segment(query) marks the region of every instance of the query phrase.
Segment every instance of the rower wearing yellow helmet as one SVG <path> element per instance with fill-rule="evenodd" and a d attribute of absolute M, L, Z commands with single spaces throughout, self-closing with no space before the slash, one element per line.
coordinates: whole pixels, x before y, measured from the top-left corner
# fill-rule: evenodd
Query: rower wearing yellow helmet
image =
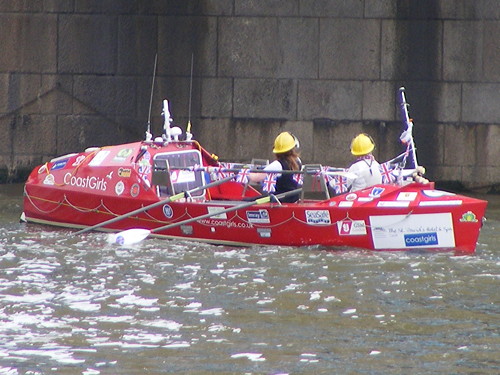
<path fill-rule="evenodd" d="M 263 170 L 268 171 L 279 172 L 284 170 L 299 171 L 302 167 L 298 152 L 299 142 L 297 138 L 290 132 L 281 132 L 276 138 L 274 142 L 273 153 L 275 154 L 276 160 L 266 166 Z M 275 194 L 278 194 L 290 191 L 298 188 L 298 184 L 294 179 L 292 173 L 281 173 L 277 175 Z M 262 182 L 266 177 L 266 173 L 252 173 L 249 179 L 253 182 Z M 296 202 L 299 198 L 299 194 L 282 199 L 283 202 Z"/>
<path fill-rule="evenodd" d="M 348 184 L 350 191 L 356 191 L 378 184 L 382 183 L 382 178 L 379 164 L 375 159 L 372 153 L 375 147 L 373 139 L 368 135 L 364 133 L 361 133 L 352 140 L 350 149 L 352 154 L 357 157 L 356 161 L 351 165 L 348 171 L 357 175 L 358 177 L 354 179 L 348 179 Z"/>

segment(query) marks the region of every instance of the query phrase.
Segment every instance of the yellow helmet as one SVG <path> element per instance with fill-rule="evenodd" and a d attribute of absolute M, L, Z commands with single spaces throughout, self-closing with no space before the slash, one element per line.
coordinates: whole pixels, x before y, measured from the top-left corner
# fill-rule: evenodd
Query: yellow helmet
<path fill-rule="evenodd" d="M 375 145 L 372 139 L 369 135 L 362 133 L 357 136 L 352 140 L 351 145 L 351 153 L 356 156 L 359 156 L 368 154 L 373 151 Z"/>
<path fill-rule="evenodd" d="M 273 153 L 278 154 L 280 153 L 284 153 L 291 150 L 295 147 L 299 147 L 299 144 L 297 139 L 295 136 L 288 132 L 281 132 L 276 138 L 274 142 L 274 144 Z"/>

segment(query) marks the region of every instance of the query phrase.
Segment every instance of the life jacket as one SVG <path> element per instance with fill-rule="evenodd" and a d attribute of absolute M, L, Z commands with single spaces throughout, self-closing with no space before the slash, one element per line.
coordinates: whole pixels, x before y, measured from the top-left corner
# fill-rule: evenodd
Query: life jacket
<path fill-rule="evenodd" d="M 275 193 L 276 195 L 282 193 L 297 189 L 299 186 L 298 182 L 294 179 L 294 175 L 290 173 L 283 173 L 276 179 L 276 184 Z M 280 201 L 287 203 L 291 203 L 295 202 L 300 198 L 300 194 L 296 194 L 284 198 Z M 284 171 L 288 171 L 292 169 L 291 168 L 286 160 L 278 159 Z M 301 163 L 298 159 L 299 169 L 301 169 Z"/>

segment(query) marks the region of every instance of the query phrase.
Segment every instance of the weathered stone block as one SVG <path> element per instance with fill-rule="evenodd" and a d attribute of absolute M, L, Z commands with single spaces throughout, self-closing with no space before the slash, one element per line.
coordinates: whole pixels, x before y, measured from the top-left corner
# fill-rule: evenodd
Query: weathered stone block
<path fill-rule="evenodd" d="M 225 15 L 223 16 L 233 15 L 234 0 L 192 0 L 188 1 L 184 0 L 150 0 L 138 2 L 139 13 L 166 15 L 175 15 L 179 16 L 194 15 Z"/>
<path fill-rule="evenodd" d="M 410 82 L 405 86 L 406 90 L 406 99 L 410 105 L 409 110 L 410 117 L 414 119 L 416 125 L 425 122 L 456 122 L 460 121 L 461 91 L 461 85 L 452 83 L 419 81 L 417 82 Z"/>
<path fill-rule="evenodd" d="M 143 74 L 153 76 L 155 56 L 157 52 L 157 18 L 152 16 L 120 16 L 118 26 L 118 32 L 119 36 L 118 40 L 117 69 L 117 74 L 132 75 Z"/>
<path fill-rule="evenodd" d="M 44 7 L 44 0 L 17 1 L 11 0 L 0 0 L 0 12 L 41 12 Z"/>
<path fill-rule="evenodd" d="M 186 17 L 178 16 L 176 17 L 158 17 L 158 73 L 171 76 L 174 75 L 189 76 L 191 71 L 191 62 L 192 56 L 194 61 L 194 75 L 213 76 L 216 74 L 217 52 L 216 44 L 217 38 L 217 19 L 214 17 Z"/>
<path fill-rule="evenodd" d="M 73 1 L 61 0 L 43 0 L 43 11 L 47 12 L 62 13 L 69 13 L 74 11 L 74 3 Z"/>
<path fill-rule="evenodd" d="M 317 118 L 324 118 L 341 120 L 350 119 L 359 120 L 361 117 L 363 96 L 362 93 L 362 82 L 344 81 L 308 80 L 299 81 L 298 96 L 298 107 L 297 118 L 301 120 L 311 120 Z"/>
<path fill-rule="evenodd" d="M 20 114 L 15 116 L 11 117 L 10 125 L 13 139 L 13 153 L 17 155 L 28 155 L 34 152 L 38 153 L 49 154 L 55 150 L 57 138 L 56 129 L 56 115 L 44 115 Z"/>
<path fill-rule="evenodd" d="M 86 115 L 82 116 L 74 115 L 62 116 L 58 117 L 57 136 L 58 143 L 57 148 L 58 154 L 64 154 L 83 150 L 88 147 L 99 146 L 103 146 L 111 144 L 118 144 L 122 142 L 127 138 L 124 135 L 125 131 L 120 126 L 122 122 L 120 119 L 111 119 L 96 115 Z"/>
<path fill-rule="evenodd" d="M 450 81 L 473 81 L 482 79 L 483 50 L 482 43 L 478 43 L 478 36 L 483 34 L 483 22 L 461 21 L 444 21 L 443 48 L 443 65 L 444 79 Z"/>
<path fill-rule="evenodd" d="M 442 29 L 441 22 L 437 21 L 419 20 L 414 21 L 390 20 L 382 20 L 381 53 L 381 78 L 388 80 L 440 80 L 442 77 Z"/>
<path fill-rule="evenodd" d="M 380 76 L 380 20 L 342 19 L 337 20 L 335 19 L 327 18 L 320 20 L 320 31 L 319 74 L 320 78 L 329 79 L 378 79 Z"/>
<path fill-rule="evenodd" d="M 297 107 L 296 99 L 297 97 L 297 86 L 294 80 L 235 79 L 234 84 L 234 103 L 233 116 L 237 118 L 269 118 L 274 119 L 278 118 L 287 119 L 295 119 Z"/>
<path fill-rule="evenodd" d="M 135 97 L 136 95 L 136 84 L 134 78 L 120 77 L 79 76 L 74 78 L 74 96 L 87 107 L 102 116 L 109 116 L 117 114 L 129 116 L 135 116 L 137 112 Z M 75 112 L 76 115 L 81 112 Z"/>
<path fill-rule="evenodd" d="M 235 15 L 254 16 L 263 16 L 267 17 L 272 16 L 297 16 L 299 11 L 299 0 L 235 0 Z"/>
<path fill-rule="evenodd" d="M 393 18 L 397 15 L 398 5 L 394 0 L 365 0 L 364 17 L 369 18 Z"/>
<path fill-rule="evenodd" d="M 222 78 L 218 79 L 212 78 L 206 78 L 202 80 L 201 107 L 201 117 L 220 117 L 224 118 L 231 117 L 232 113 L 233 85 L 233 80 Z"/>
<path fill-rule="evenodd" d="M 0 15 L 0 39 L 2 42 L 2 53 L 0 53 L 0 71 L 7 72 L 56 72 L 57 23 L 57 19 L 55 15 L 23 15 L 13 14 L 11 15 Z"/>
<path fill-rule="evenodd" d="M 500 157 L 500 126 L 496 125 L 484 125 L 480 124 L 473 127 L 476 134 L 476 142 L 469 150 L 469 152 L 475 152 L 477 165 L 482 166 L 486 166 L 497 167 L 497 182 L 500 181 L 500 168 L 498 168 L 498 164 Z"/>
<path fill-rule="evenodd" d="M 118 40 L 117 18 L 109 16 L 83 15 L 61 15 L 59 23 L 58 64 L 58 69 L 60 73 L 73 73 L 112 74 L 116 73 L 117 40 Z"/>
<path fill-rule="evenodd" d="M 439 17 L 445 19 L 466 19 L 471 20 L 480 18 L 480 11 L 482 1 L 458 0 L 440 0 L 436 3 L 438 3 L 439 13 Z"/>
<path fill-rule="evenodd" d="M 133 13 L 137 11 L 137 0 L 115 0 L 111 1 L 101 0 L 75 0 L 75 11 L 78 13 L 92 13 L 121 14 L 128 14 Z"/>
<path fill-rule="evenodd" d="M 490 83 L 488 84 L 472 83 L 470 84 L 463 84 L 462 109 L 462 118 L 464 122 L 499 124 L 500 120 L 500 106 L 497 104 L 500 103 L 500 84 Z"/>
<path fill-rule="evenodd" d="M 317 77 L 317 63 L 318 49 L 317 45 L 318 31 L 317 21 L 313 19 L 283 18 L 237 18 L 223 19 L 219 21 L 219 41 L 218 46 L 219 52 L 218 56 L 219 65 L 218 74 L 222 76 L 248 77 L 268 77 L 272 78 L 289 77 Z"/>
<path fill-rule="evenodd" d="M 8 75 L 6 81 L 7 85 L 6 88 L 7 106 L 6 111 L 12 111 L 22 109 L 26 104 L 34 100 L 40 94 L 41 84 L 41 76 L 37 74 L 18 74 L 14 73 Z"/>
<path fill-rule="evenodd" d="M 499 82 L 500 80 L 500 31 L 500 21 L 493 22 L 484 22 L 483 51 L 483 59 L 484 79 L 491 82 Z"/>
<path fill-rule="evenodd" d="M 448 125 L 444 127 L 444 137 L 445 141 L 444 154 L 444 165 L 467 166 L 474 165 L 476 162 L 476 156 L 474 151 L 478 145 L 481 149 L 482 144 L 477 144 L 475 127 L 471 126 L 466 126 Z"/>
<path fill-rule="evenodd" d="M 395 96 L 396 88 L 394 87 L 394 83 L 385 81 L 367 81 L 363 83 L 363 93 L 362 116 L 362 120 L 380 120 L 391 121 L 395 119 Z"/>
<path fill-rule="evenodd" d="M 349 1 L 341 0 L 299 0 L 300 12 L 301 16 L 331 17 L 342 18 L 340 17 L 351 18 L 362 18 L 364 10 L 364 0 L 347 0 Z"/>

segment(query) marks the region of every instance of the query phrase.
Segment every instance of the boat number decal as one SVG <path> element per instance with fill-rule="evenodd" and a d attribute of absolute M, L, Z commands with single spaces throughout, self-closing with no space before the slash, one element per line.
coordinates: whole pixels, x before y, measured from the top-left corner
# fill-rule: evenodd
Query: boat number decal
<path fill-rule="evenodd" d="M 171 206 L 167 204 L 163 206 L 163 213 L 166 218 L 171 219 L 173 216 L 173 210 Z"/>
<path fill-rule="evenodd" d="M 139 184 L 136 183 L 132 185 L 130 191 L 130 195 L 135 198 L 136 197 L 138 196 L 140 192 L 140 188 Z"/>
<path fill-rule="evenodd" d="M 105 191 L 107 188 L 107 182 L 104 178 L 100 178 L 92 176 L 81 177 L 73 176 L 69 172 L 65 174 L 63 182 L 68 185 L 77 187 L 82 188 L 88 188 L 92 190 L 96 190 Z"/>
<path fill-rule="evenodd" d="M 219 207 L 209 206 L 208 208 L 207 206 L 208 213 L 212 215 L 211 218 L 216 219 L 227 219 L 227 216 L 225 212 L 221 214 L 219 214 L 217 213 L 225 209 L 225 207 Z"/>
<path fill-rule="evenodd" d="M 330 214 L 328 210 L 307 210 L 305 211 L 306 217 L 306 222 L 311 225 L 326 225 L 331 224 Z"/>
<path fill-rule="evenodd" d="M 367 234 L 366 225 L 364 221 L 365 220 L 345 220 L 337 222 L 337 224 L 339 235 L 365 235 Z"/>
<path fill-rule="evenodd" d="M 254 211 L 248 211 L 246 212 L 247 220 L 252 223 L 270 223 L 270 220 L 268 211 L 264 209 L 260 209 L 262 210 Z"/>
<path fill-rule="evenodd" d="M 129 168 L 122 168 L 122 167 L 118 169 L 118 174 L 120 177 L 127 178 L 131 176 L 131 169 Z"/>
<path fill-rule="evenodd" d="M 113 159 L 114 162 L 121 162 L 125 161 L 127 157 L 131 155 L 133 151 L 131 148 L 126 148 L 118 151 L 116 155 Z"/>
<path fill-rule="evenodd" d="M 459 221 L 461 222 L 465 222 L 474 223 L 478 222 L 478 221 L 475 214 L 471 211 L 467 211 L 469 212 L 464 213 Z"/>
<path fill-rule="evenodd" d="M 118 195 L 120 195 L 124 192 L 125 188 L 124 183 L 121 181 L 119 181 L 115 186 L 115 193 Z"/>
<path fill-rule="evenodd" d="M 348 201 L 352 201 L 357 199 L 357 194 L 353 193 L 348 194 L 345 198 Z"/>
<path fill-rule="evenodd" d="M 442 248 L 455 247 L 454 231 L 452 217 L 451 213 L 438 213 L 434 214 L 393 215 L 369 216 L 371 232 L 375 249 L 393 249 L 416 248 Z"/>
<path fill-rule="evenodd" d="M 89 163 L 88 165 L 91 166 L 97 166 L 101 165 L 110 152 L 109 150 L 101 150 L 103 151 L 99 151 Z"/>
<path fill-rule="evenodd" d="M 385 188 L 378 187 L 374 187 L 370 193 L 369 196 L 374 197 L 380 197 L 380 195 L 384 192 Z"/>
<path fill-rule="evenodd" d="M 63 169 L 66 165 L 68 161 L 68 159 L 66 159 L 64 160 L 58 161 L 52 165 L 51 170 L 56 170 Z"/>

